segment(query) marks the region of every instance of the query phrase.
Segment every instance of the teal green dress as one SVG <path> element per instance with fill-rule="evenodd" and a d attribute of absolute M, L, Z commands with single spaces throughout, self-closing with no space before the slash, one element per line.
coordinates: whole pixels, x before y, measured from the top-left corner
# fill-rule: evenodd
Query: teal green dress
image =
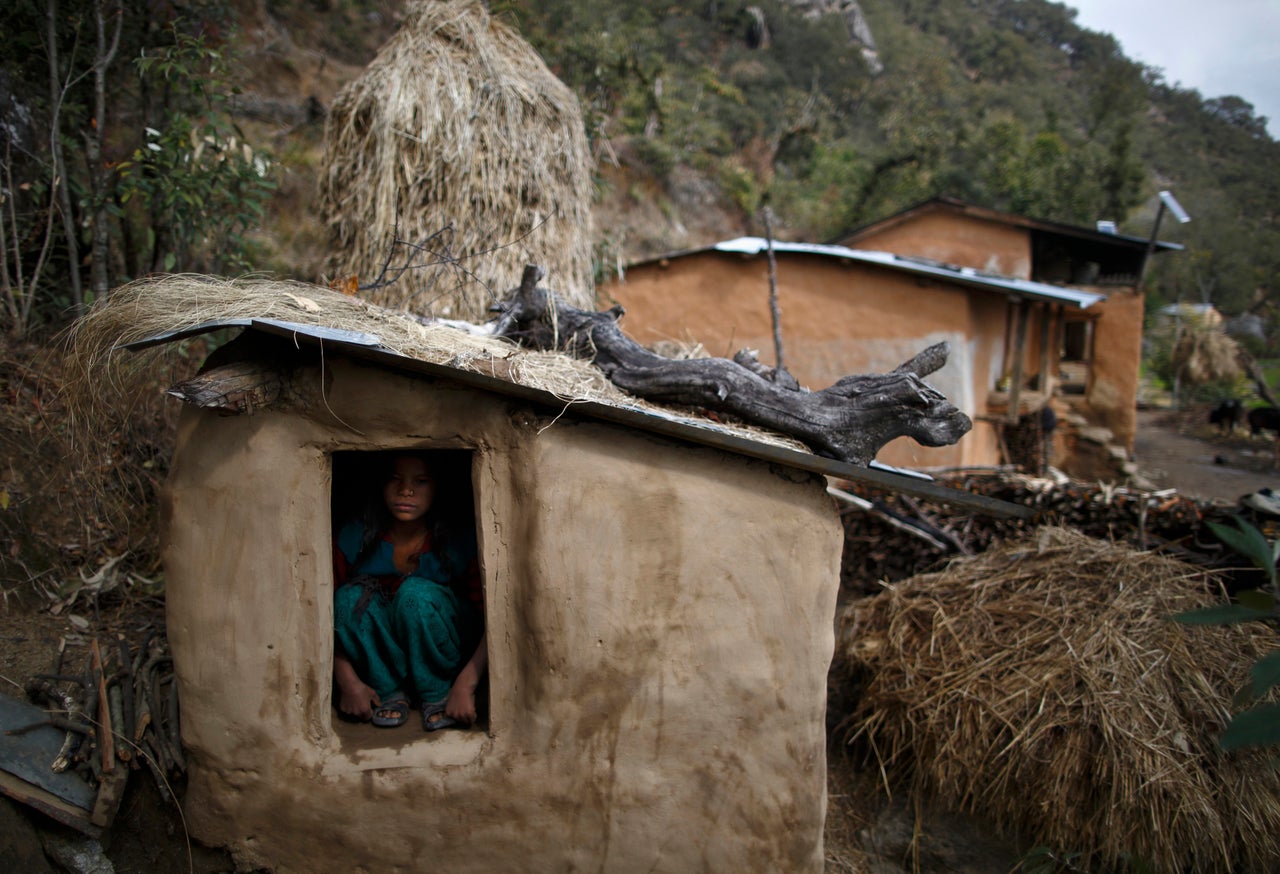
<path fill-rule="evenodd" d="M 475 651 L 483 629 L 483 594 L 478 570 L 474 535 L 461 534 L 437 546 L 429 533 L 415 556 L 415 569 L 404 576 L 395 568 L 392 542 L 381 538 L 366 558 L 360 558 L 364 529 L 359 523 L 348 524 L 339 532 L 335 552 L 335 586 L 334 621 L 336 646 L 351 662 L 360 678 L 374 690 L 383 702 L 409 696 L 417 706 L 445 700 L 456 676 Z"/>

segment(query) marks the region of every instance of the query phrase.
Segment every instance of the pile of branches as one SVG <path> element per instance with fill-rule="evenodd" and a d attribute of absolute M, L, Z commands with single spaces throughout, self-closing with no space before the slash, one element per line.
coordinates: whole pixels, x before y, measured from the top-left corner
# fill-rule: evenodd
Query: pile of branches
<path fill-rule="evenodd" d="M 50 766 L 53 772 L 75 771 L 96 790 L 96 803 L 90 815 L 91 824 L 102 829 L 111 825 L 131 771 L 149 770 L 165 802 L 173 802 L 172 781 L 186 772 L 186 764 L 181 745 L 178 694 L 166 637 L 154 630 L 135 648 L 122 633 L 105 642 L 96 636 L 89 638 L 85 660 L 78 666 L 66 664 L 66 639 L 60 647 L 52 673 L 32 676 L 23 687 L 31 701 L 44 708 L 49 718 L 17 730 L 26 731 L 50 725 L 66 732 L 62 747 Z"/>
<path fill-rule="evenodd" d="M 936 568 L 953 557 L 974 555 L 1045 525 L 1066 526 L 1093 537 L 1173 555 L 1201 567 L 1231 573 L 1231 589 L 1255 587 L 1263 582 L 1256 571 L 1239 568 L 1241 561 L 1209 528 L 1207 521 L 1228 523 L 1232 516 L 1242 516 L 1273 538 L 1279 520 L 1243 506 L 1237 507 L 1193 499 L 1172 489 L 1154 491 L 1122 486 L 1029 476 L 1014 471 L 980 471 L 939 476 L 941 484 L 1033 508 L 1036 516 L 1027 520 L 974 515 L 970 510 L 885 491 L 864 484 L 846 483 L 840 487 L 860 500 L 841 505 L 845 542 L 841 580 L 844 598 L 879 592 L 881 582 L 895 582 Z"/>
<path fill-rule="evenodd" d="M 153 577 L 159 570 L 157 527 L 159 482 L 165 478 L 178 411 L 164 400 L 163 389 L 173 382 L 173 369 L 161 362 L 139 370 L 111 428 L 101 427 L 101 420 L 78 422 L 66 402 L 67 364 L 65 348 L 55 345 L 41 347 L 0 337 L 0 496 L 0 595 L 7 607 L 15 603 L 30 608 L 64 600 L 110 563 L 115 572 Z M 185 351 L 192 356 L 202 356 L 203 344 L 198 338 Z M 101 392 L 103 372 L 97 372 L 97 384 Z"/>

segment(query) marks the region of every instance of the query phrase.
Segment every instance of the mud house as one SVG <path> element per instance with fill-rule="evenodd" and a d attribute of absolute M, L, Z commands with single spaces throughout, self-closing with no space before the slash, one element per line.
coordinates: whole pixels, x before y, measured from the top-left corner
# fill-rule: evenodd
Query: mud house
<path fill-rule="evenodd" d="M 899 440 L 878 455 L 886 463 L 907 466 L 991 464 L 1006 460 L 1010 434 L 1058 395 L 1062 408 L 1076 408 L 1089 422 L 1109 428 L 1123 447 L 1132 448 L 1144 298 L 1135 284 L 1150 243 L 1146 240 L 1002 213 L 948 198 L 937 198 L 853 233 L 831 245 L 774 244 L 786 366 L 804 384 L 820 389 L 850 372 L 871 372 L 893 367 L 904 351 L 946 339 L 953 349 L 947 366 L 930 379 L 976 421 L 974 431 L 956 445 L 930 449 Z M 764 239 L 744 238 L 629 265 L 623 278 L 600 287 L 601 300 L 619 302 L 627 309 L 626 330 L 640 342 L 698 342 L 715 356 L 750 346 L 772 363 L 773 345 L 768 299 L 769 263 Z M 1157 242 L 1155 252 L 1181 247 Z"/>
<path fill-rule="evenodd" d="M 265 320 L 250 324 L 237 344 L 284 376 L 281 391 L 239 400 L 249 416 L 184 406 L 166 496 L 164 528 L 169 633 L 179 685 L 191 780 L 184 808 L 193 837 L 233 848 L 241 865 L 300 871 L 400 870 L 551 871 L 821 870 L 825 790 L 825 683 L 831 652 L 842 533 L 820 472 L 835 463 L 798 451 L 644 411 L 595 403 L 569 404 L 549 392 L 391 352 L 376 337 Z M 332 533 L 346 483 L 370 452 L 405 447 L 432 450 L 468 473 L 486 597 L 490 664 L 488 713 L 473 729 L 425 733 L 412 722 L 393 732 L 341 721 L 332 705 Z"/>
<path fill-rule="evenodd" d="M 1183 250 L 1182 245 L 1115 233 L 1114 223 L 1100 222 L 1093 229 L 997 211 L 950 197 L 938 197 L 848 234 L 837 242 L 858 249 L 886 250 L 910 257 L 923 257 L 1002 276 L 1072 288 L 1101 295 L 1100 302 L 1084 310 L 1062 309 L 1047 331 L 1054 343 L 1049 360 L 1069 406 L 1083 413 L 1090 422 L 1111 429 L 1118 443 L 1132 452 L 1136 421 L 1136 405 L 1145 297 L 1139 284 L 1145 260 L 1153 254 Z M 1044 309 L 1029 316 L 1043 328 Z"/>

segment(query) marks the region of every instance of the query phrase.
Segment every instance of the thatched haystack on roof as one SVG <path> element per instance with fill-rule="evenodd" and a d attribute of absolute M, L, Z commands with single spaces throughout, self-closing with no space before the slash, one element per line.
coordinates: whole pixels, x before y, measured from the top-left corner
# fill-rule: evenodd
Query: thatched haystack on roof
<path fill-rule="evenodd" d="M 843 616 L 836 660 L 848 683 L 865 683 L 848 723 L 851 741 L 864 746 L 895 779 L 909 781 L 917 798 L 980 815 L 1005 829 L 1061 851 L 1081 851 L 1090 862 L 1114 866 L 1126 853 L 1162 871 L 1271 872 L 1280 854 L 1280 777 L 1262 752 L 1222 753 L 1214 743 L 1229 718 L 1230 698 L 1246 679 L 1249 665 L 1274 644 L 1274 632 L 1261 627 L 1197 628 L 1171 622 L 1168 615 L 1221 601 L 1200 571 L 1178 561 L 1085 537 L 1066 529 L 1041 529 L 1034 538 L 953 563 L 940 573 L 917 576 L 849 607 Z"/>
<path fill-rule="evenodd" d="M 594 297 L 591 269 L 591 164 L 580 107 L 574 94 L 552 74 L 531 47 L 510 27 L 491 18 L 479 0 L 419 1 L 407 5 L 404 24 L 363 73 L 340 92 L 331 108 L 326 130 L 326 155 L 322 175 L 322 214 L 332 237 L 331 275 L 338 278 L 355 274 L 363 286 L 375 281 L 386 265 L 429 264 L 458 258 L 454 270 L 412 269 L 369 296 L 374 302 L 422 314 L 481 321 L 494 295 L 518 283 L 523 265 L 538 262 L 570 304 L 590 309 Z M 397 238 L 422 247 L 389 249 Z"/>
<path fill-rule="evenodd" d="M 589 363 L 560 354 L 525 350 L 505 340 L 422 320 L 359 298 L 308 283 L 260 278 L 224 279 L 199 275 L 148 276 L 115 290 L 75 324 L 72 336 L 72 363 L 88 383 L 96 382 L 100 365 L 120 347 L 164 333 L 184 331 L 209 322 L 237 319 L 269 319 L 376 335 L 384 347 L 413 359 L 477 370 L 498 358 L 508 363 L 503 372 L 510 380 L 572 398 L 628 398 Z"/>

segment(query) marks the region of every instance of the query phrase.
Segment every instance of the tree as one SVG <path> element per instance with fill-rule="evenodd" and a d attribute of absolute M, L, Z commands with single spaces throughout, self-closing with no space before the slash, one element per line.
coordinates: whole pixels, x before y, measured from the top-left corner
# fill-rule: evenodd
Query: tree
<path fill-rule="evenodd" d="M 10 334 L 23 337 L 39 326 L 53 327 L 122 280 L 152 269 L 246 269 L 249 249 L 244 232 L 258 220 L 273 187 L 270 160 L 246 144 L 226 113 L 226 96 L 232 89 L 223 40 L 213 34 L 228 34 L 226 0 L 207 0 L 182 8 L 157 8 L 143 0 L 13 0 L 0 11 L 8 49 L 0 61 L 0 84 L 8 83 L 15 117 L 33 119 L 29 136 L 20 124 L 0 127 L 0 172 L 6 187 L 0 199 L 4 311 Z"/>
<path fill-rule="evenodd" d="M 62 122 L 67 93 L 77 78 L 68 73 L 63 79 L 59 57 L 58 9 L 57 0 L 46 0 L 45 13 L 45 47 L 48 60 L 49 150 L 52 167 L 53 182 L 64 233 L 64 243 L 67 249 L 67 269 L 71 287 L 72 303 L 77 312 L 82 309 L 84 303 L 76 222 L 70 194 L 70 175 L 64 155 Z"/>
<path fill-rule="evenodd" d="M 1265 138 L 1267 118 L 1254 115 L 1254 108 L 1252 104 L 1237 96 L 1226 96 L 1207 100 L 1204 104 L 1205 111 L 1210 115 L 1228 124 L 1245 131 L 1250 137 Z"/>
<path fill-rule="evenodd" d="M 275 185 L 270 154 L 251 146 L 232 122 L 226 106 L 231 92 L 228 45 L 200 31 L 190 32 L 175 21 L 168 44 L 139 55 L 134 62 L 141 82 L 164 98 L 147 116 L 141 141 L 118 167 L 117 193 L 120 219 L 131 238 L 146 242 L 133 245 L 133 274 L 151 271 L 242 272 L 252 267 L 246 232 L 260 221 Z"/>
<path fill-rule="evenodd" d="M 112 182 L 110 172 L 104 162 L 104 136 L 107 129 L 107 74 L 117 54 L 124 20 L 123 1 L 117 0 L 108 7 L 108 0 L 93 0 L 93 22 L 95 26 L 95 50 L 91 67 L 93 74 L 93 113 L 85 137 L 91 205 L 92 242 L 91 247 L 91 286 L 95 297 L 105 296 L 110 286 L 109 263 L 109 224 L 108 207 Z M 76 303 L 82 307 L 83 300 Z"/>

